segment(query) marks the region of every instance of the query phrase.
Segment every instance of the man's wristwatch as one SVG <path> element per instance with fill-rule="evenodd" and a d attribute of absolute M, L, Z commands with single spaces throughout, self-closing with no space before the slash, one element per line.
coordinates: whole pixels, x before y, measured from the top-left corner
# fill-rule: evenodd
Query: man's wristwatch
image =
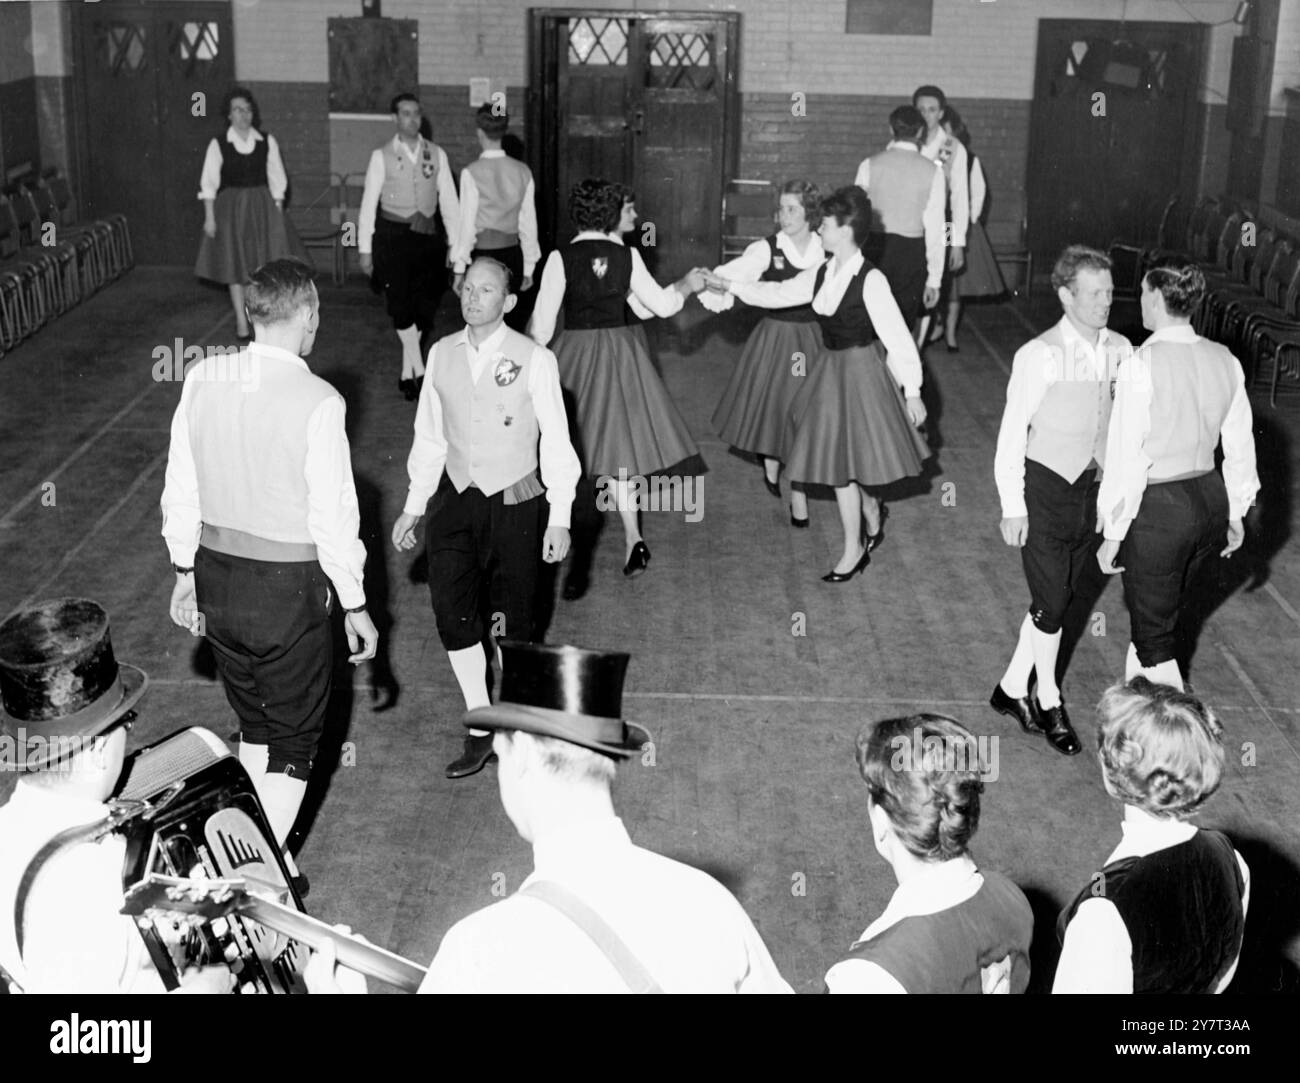
<path fill-rule="evenodd" d="M 173 563 L 172 566 L 176 574 L 181 575 L 188 575 L 194 572 L 194 567 L 182 567 Z"/>
<path fill-rule="evenodd" d="M 357 607 L 344 609 L 344 614 L 354 614 L 361 613 L 366 611 L 366 605 L 363 604 Z"/>

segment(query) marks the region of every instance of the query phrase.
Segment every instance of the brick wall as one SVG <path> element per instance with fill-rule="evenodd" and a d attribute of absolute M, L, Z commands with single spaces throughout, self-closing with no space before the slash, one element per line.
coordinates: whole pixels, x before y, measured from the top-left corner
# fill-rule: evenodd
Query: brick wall
<path fill-rule="evenodd" d="M 860 160 L 883 148 L 888 139 L 888 114 L 901 100 L 894 96 L 810 95 L 804 104 L 806 116 L 792 116 L 790 95 L 746 93 L 743 100 L 740 176 L 747 178 L 772 180 L 778 184 L 792 178 L 806 178 L 830 188 L 852 183 Z M 972 145 L 981 160 L 990 187 L 987 220 L 991 233 L 1001 240 L 1012 241 L 1022 213 L 1028 149 L 1030 102 L 984 98 L 961 101 L 962 115 L 973 135 Z"/>
<path fill-rule="evenodd" d="M 930 36 L 846 35 L 844 0 L 656 0 L 606 0 L 599 6 L 612 10 L 651 9 L 740 12 L 742 19 L 740 88 L 747 93 L 801 91 L 819 94 L 906 95 L 921 82 L 939 82 L 954 99 L 1029 99 L 1032 94 L 1038 19 L 1045 18 L 1220 22 L 1232 16 L 1237 0 L 994 0 L 936 0 Z M 418 19 L 420 76 L 425 85 L 466 85 L 471 77 L 488 77 L 496 84 L 520 86 L 527 79 L 527 8 L 571 7 L 570 0 L 384 0 L 385 17 Z M 331 15 L 358 14 L 358 5 L 299 0 L 233 0 L 238 73 L 241 80 L 319 82 L 328 80 L 326 21 Z M 1210 62 L 1202 81 L 1206 87 L 1226 92 L 1231 41 L 1238 29 L 1230 23 L 1211 30 Z"/>

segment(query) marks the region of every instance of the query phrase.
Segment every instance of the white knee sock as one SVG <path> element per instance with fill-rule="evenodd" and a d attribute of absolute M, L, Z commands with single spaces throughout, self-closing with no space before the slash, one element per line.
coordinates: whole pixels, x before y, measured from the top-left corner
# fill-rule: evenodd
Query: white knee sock
<path fill-rule="evenodd" d="M 306 782 L 281 773 L 268 774 L 269 748 L 263 744 L 252 744 L 241 737 L 238 758 L 250 777 L 277 842 L 283 849 L 305 794 Z M 287 850 L 283 850 L 291 872 L 297 872 Z"/>
<path fill-rule="evenodd" d="M 1061 631 L 1050 634 L 1043 632 L 1031 624 L 1030 634 L 1032 651 L 1037 678 L 1037 697 L 1040 706 L 1047 709 L 1061 705 L 1061 698 L 1055 675 L 1061 637 Z"/>
<path fill-rule="evenodd" d="M 422 369 L 422 360 L 420 354 L 420 333 L 416 324 L 396 331 L 403 348 L 402 369 L 402 379 L 414 378 L 418 371 Z"/>
<path fill-rule="evenodd" d="M 487 662 L 485 653 L 481 644 L 477 644 L 471 647 L 447 651 L 447 656 L 455 674 L 466 705 L 466 710 L 470 710 L 491 705 L 487 689 Z M 475 736 L 485 736 L 489 731 L 470 729 L 470 733 Z"/>
<path fill-rule="evenodd" d="M 1027 613 L 1020 628 L 1017 644 L 1000 684 L 1004 692 L 1013 698 L 1021 698 L 1028 695 L 1030 677 L 1034 667 L 1034 657 L 1031 634 L 1034 630 L 1031 618 Z"/>
<path fill-rule="evenodd" d="M 1152 682 L 1175 688 L 1181 691 L 1185 689 L 1180 670 L 1176 659 L 1170 659 L 1152 666 L 1142 666 L 1138 658 L 1135 645 L 1130 643 L 1126 666 L 1126 682 L 1138 674 L 1142 675 Z"/>

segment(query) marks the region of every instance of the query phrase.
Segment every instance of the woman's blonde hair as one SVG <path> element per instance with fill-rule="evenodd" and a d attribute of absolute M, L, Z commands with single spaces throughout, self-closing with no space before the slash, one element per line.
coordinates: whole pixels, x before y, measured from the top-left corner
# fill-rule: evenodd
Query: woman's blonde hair
<path fill-rule="evenodd" d="M 1116 684 L 1106 691 L 1097 707 L 1099 756 L 1107 788 L 1114 796 L 1159 818 L 1183 819 L 1195 814 L 1220 786 L 1225 760 L 1221 726 L 1209 708 L 1194 695 L 1138 677 L 1125 684 Z"/>

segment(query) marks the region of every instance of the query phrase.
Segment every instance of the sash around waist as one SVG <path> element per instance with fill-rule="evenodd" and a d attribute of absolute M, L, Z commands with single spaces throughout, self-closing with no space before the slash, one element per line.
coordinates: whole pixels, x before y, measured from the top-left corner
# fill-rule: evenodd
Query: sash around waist
<path fill-rule="evenodd" d="M 476 250 L 489 251 L 515 247 L 519 245 L 519 238 L 517 233 L 510 233 L 488 228 L 482 228 L 477 231 L 474 246 Z"/>
<path fill-rule="evenodd" d="M 232 528 L 203 523 L 200 544 L 213 551 L 242 558 L 280 563 L 292 563 L 318 561 L 317 545 L 309 542 L 287 542 L 268 539 Z"/>
<path fill-rule="evenodd" d="M 1189 471 L 1167 478 L 1148 478 L 1147 485 L 1152 486 L 1170 484 L 1197 479 L 1215 472 L 1212 468 L 1202 470 L 1195 470 Z"/>

